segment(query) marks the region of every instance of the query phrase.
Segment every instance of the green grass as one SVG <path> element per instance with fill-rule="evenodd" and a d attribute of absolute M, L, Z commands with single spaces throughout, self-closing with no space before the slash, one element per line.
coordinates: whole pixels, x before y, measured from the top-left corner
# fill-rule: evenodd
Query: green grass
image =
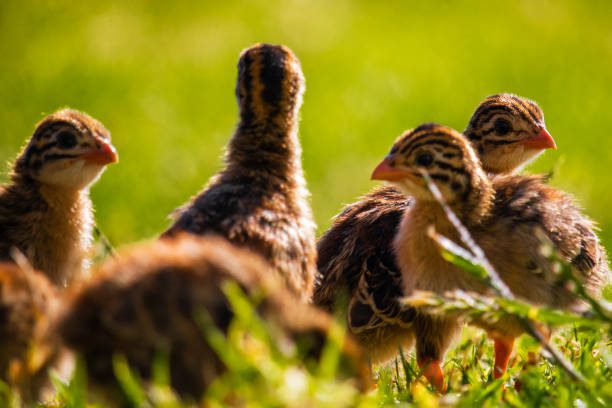
<path fill-rule="evenodd" d="M 361 392 L 354 381 L 345 376 L 346 366 L 342 364 L 341 346 L 344 336 L 344 318 L 331 328 L 327 344 L 318 363 L 304 360 L 304 350 L 276 342 L 271 334 L 275 330 L 255 312 L 259 296 L 248 297 L 236 284 L 228 283 L 223 287 L 235 316 L 226 335 L 219 331 L 205 310 L 193 316 L 202 328 L 202 334 L 227 367 L 227 371 L 209 386 L 202 398 L 203 405 L 211 407 L 236 406 L 261 407 L 381 407 L 385 406 L 428 407 L 442 406 L 481 407 L 609 407 L 612 403 L 612 353 L 610 338 L 612 331 L 612 284 L 603 289 L 603 299 L 593 299 L 580 286 L 569 265 L 562 263 L 549 247 L 551 262 L 560 279 L 591 307 L 587 316 L 531 305 L 509 297 L 476 295 L 458 291 L 443 298 L 427 293 L 416 293 L 404 301 L 430 313 L 461 313 L 468 322 L 493 322 L 511 316 L 530 325 L 536 322 L 558 329 L 551 341 L 524 336 L 518 338 L 508 372 L 500 379 L 493 379 L 494 353 L 491 340 L 483 332 L 471 327 L 466 328 L 445 357 L 443 369 L 449 387 L 444 395 L 438 394 L 422 377 L 412 350 L 398 350 L 398 357 L 389 363 L 372 367 L 375 386 L 369 391 Z M 112 361 L 120 392 L 129 407 L 181 408 L 198 406 L 192 401 L 183 400 L 171 389 L 167 355 L 158 355 L 153 364 L 151 381 L 143 382 L 120 354 Z M 42 404 L 40 408 L 103 408 L 109 401 L 87 385 L 86 368 L 82 359 L 78 359 L 71 379 L 66 382 L 54 378 L 56 393 L 53 401 Z M 443 246 L 442 254 L 446 260 L 457 265 L 478 278 L 495 293 L 500 293 L 501 281 L 496 281 L 484 258 L 447 244 L 439 235 L 432 237 Z M 0 406 L 20 407 L 19 395 L 0 382 Z"/>
<path fill-rule="evenodd" d="M 337 379 L 340 355 L 339 348 L 343 335 L 340 324 L 334 331 L 319 365 L 307 370 L 299 357 L 299 350 L 281 350 L 269 335 L 269 327 L 253 313 L 254 305 L 236 286 L 230 285 L 225 289 L 237 314 L 227 336 L 223 336 L 204 315 L 201 319 L 204 335 L 230 370 L 210 385 L 204 397 L 207 406 L 220 407 L 229 405 L 255 407 L 361 407 L 406 406 L 425 407 L 444 406 L 567 407 L 571 406 L 608 407 L 612 402 L 612 357 L 609 340 L 611 329 L 610 322 L 598 315 L 591 319 L 576 319 L 576 323 L 566 326 L 553 339 L 553 343 L 578 372 L 586 378 L 583 382 L 575 381 L 552 360 L 549 354 L 542 353 L 539 343 L 528 336 L 520 337 L 510 367 L 505 376 L 497 380 L 492 379 L 493 353 L 491 343 L 481 331 L 467 329 L 445 359 L 444 371 L 449 381 L 448 392 L 442 396 L 433 391 L 421 377 L 412 353 L 400 351 L 396 360 L 387 365 L 375 367 L 376 387 L 365 393 L 359 392 L 351 381 Z M 123 394 L 130 407 L 178 408 L 196 406 L 191 402 L 182 401 L 170 388 L 166 359 L 161 355 L 154 364 L 152 383 L 144 384 L 132 370 L 122 356 L 116 356 L 113 365 Z M 84 363 L 79 361 L 72 379 L 67 383 L 56 380 L 57 398 L 42 408 L 102 408 L 107 404 L 99 394 L 88 393 Z M 8 390 L 0 387 L 0 406 L 19 407 L 19 398 Z M 555 316 L 538 315 L 543 320 L 556 326 L 560 313 Z M 487 313 L 500 313 L 489 303 L 485 308 Z"/>
<path fill-rule="evenodd" d="M 462 130 L 477 103 L 489 94 L 506 91 L 533 98 L 545 109 L 547 125 L 560 148 L 538 160 L 529 171 L 547 171 L 563 160 L 552 184 L 573 193 L 601 227 L 601 237 L 608 247 L 612 242 L 612 180 L 608 172 L 612 156 L 612 128 L 610 95 L 612 80 L 612 3 L 604 0 L 582 1 L 455 1 L 415 2 L 325 1 L 183 2 L 179 4 L 158 0 L 88 2 L 3 0 L 0 4 L 0 141 L 0 161 L 11 162 L 41 116 L 65 105 L 89 112 L 110 128 L 122 162 L 109 168 L 92 190 L 98 224 L 115 246 L 156 235 L 168 225 L 167 213 L 193 195 L 221 165 L 220 155 L 235 126 L 237 110 L 233 94 L 237 57 L 241 49 L 260 41 L 288 44 L 300 57 L 308 83 L 300 130 L 304 153 L 304 164 L 320 233 L 341 207 L 374 186 L 368 175 L 401 131 L 427 121 L 437 121 Z M 554 339 L 570 360 L 588 377 L 588 387 L 576 385 L 549 360 L 528 360 L 535 346 L 527 337 L 521 342 L 511 378 L 521 378 L 522 391 L 502 390 L 500 382 L 489 382 L 491 350 L 480 334 L 470 331 L 450 354 L 446 369 L 453 371 L 450 394 L 442 399 L 464 406 L 504 403 L 510 406 L 575 405 L 578 399 L 589 405 L 598 405 L 586 390 L 594 390 L 609 403 L 612 397 L 609 334 L 604 329 L 570 328 Z M 303 374 L 316 392 L 302 396 L 321 404 L 377 406 L 402 402 L 424 405 L 441 402 L 428 388 L 412 378 L 415 362 L 408 356 L 407 369 L 382 370 L 377 391 L 363 397 L 345 386 Z M 276 380 L 262 379 L 272 394 L 266 405 L 287 405 Z M 79 406 L 80 394 L 68 388 L 68 406 Z M 280 371 L 294 366 L 285 361 L 277 361 Z"/>
<path fill-rule="evenodd" d="M 562 264 L 549 248 L 550 258 L 560 279 L 591 307 L 588 316 L 531 305 L 509 297 L 476 295 L 458 291 L 443 298 L 427 293 L 416 293 L 405 301 L 430 313 L 460 313 L 468 322 L 493 322 L 511 316 L 531 326 L 535 322 L 559 329 L 550 342 L 525 335 L 517 340 L 508 372 L 499 380 L 492 377 L 494 354 L 491 340 L 481 331 L 468 326 L 446 356 L 443 368 L 448 384 L 447 394 L 439 395 L 422 377 L 412 350 L 398 350 L 398 358 L 387 364 L 373 367 L 374 388 L 363 393 L 346 373 L 341 354 L 345 319 L 339 316 L 338 324 L 332 326 L 327 344 L 318 363 L 304 360 L 304 350 L 275 342 L 272 328 L 256 312 L 259 296 L 248 297 L 236 284 L 228 283 L 223 287 L 235 316 L 226 335 L 219 331 L 205 310 L 193 316 L 202 328 L 202 334 L 228 369 L 209 386 L 202 398 L 204 406 L 293 407 L 378 407 L 395 405 L 421 407 L 446 406 L 469 407 L 477 406 L 538 407 L 609 407 L 612 403 L 612 351 L 610 340 L 612 332 L 612 284 L 603 289 L 603 299 L 593 299 L 578 285 L 568 285 L 579 282 L 567 264 Z M 196 406 L 195 402 L 183 400 L 171 389 L 167 355 L 158 355 L 153 364 L 151 381 L 143 382 L 120 354 L 112 361 L 120 392 L 129 407 L 179 408 Z M 71 379 L 66 382 L 54 378 L 55 399 L 42 404 L 40 408 L 103 408 L 109 403 L 102 394 L 88 388 L 85 363 L 78 359 Z M 443 257 L 477 277 L 496 294 L 502 284 L 494 278 L 484 259 L 450 245 L 443 245 Z M 18 394 L 0 382 L 0 407 L 20 407 Z M 434 239 L 443 244 L 439 235 Z"/>

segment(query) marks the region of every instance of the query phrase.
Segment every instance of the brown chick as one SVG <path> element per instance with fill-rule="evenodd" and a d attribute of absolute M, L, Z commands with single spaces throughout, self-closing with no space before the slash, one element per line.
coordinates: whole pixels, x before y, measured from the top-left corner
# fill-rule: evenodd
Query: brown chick
<path fill-rule="evenodd" d="M 457 289 L 487 294 L 487 288 L 479 279 L 442 259 L 436 244 L 428 238 L 428 230 L 432 225 L 438 233 L 460 243 L 458 234 L 426 184 L 423 173 L 427 173 L 439 189 L 445 201 L 468 229 L 504 282 L 515 296 L 533 304 L 568 309 L 576 307 L 582 303 L 568 290 L 567 283 L 554 270 L 553 262 L 542 253 L 541 233 L 547 237 L 592 294 L 597 295 L 603 283 L 610 279 L 605 251 L 599 243 L 592 221 L 583 215 L 570 196 L 546 185 L 540 176 L 497 176 L 490 180 L 482 168 L 473 149 L 463 136 L 450 128 L 434 124 L 427 124 L 407 132 L 396 141 L 388 155 L 373 172 L 372 178 L 389 181 L 415 200 L 413 207 L 404 213 L 394 244 L 405 293 L 409 295 L 416 290 L 431 291 L 440 294 Z M 445 390 L 440 364 L 454 334 L 460 326 L 461 316 L 434 316 L 418 313 L 415 322 L 417 360 L 426 375 L 439 390 Z M 476 323 L 486 329 L 494 340 L 496 353 L 494 376 L 499 377 L 505 372 L 515 336 L 523 333 L 523 326 L 516 319 L 507 318 L 494 323 L 482 321 Z"/>
<path fill-rule="evenodd" d="M 273 339 L 305 346 L 305 361 L 319 358 L 332 322 L 331 316 L 314 307 L 297 300 L 295 294 L 285 288 L 283 282 L 270 272 L 270 266 L 257 255 L 247 250 L 238 248 L 217 237 L 198 237 L 182 234 L 172 240 L 163 240 L 139 245 L 104 264 L 92 280 L 72 292 L 57 330 L 67 345 L 84 356 L 92 383 L 103 386 L 115 385 L 111 357 L 116 353 L 125 355 L 131 366 L 144 379 L 151 379 L 152 360 L 157 353 L 162 352 L 169 357 L 169 366 L 172 386 L 181 394 L 198 399 L 209 384 L 225 370 L 223 362 L 206 341 L 196 315 L 205 310 L 218 328 L 225 334 L 235 314 L 222 288 L 225 283 L 234 282 L 250 296 L 258 299 L 257 313 L 274 329 Z M 367 386 L 369 373 L 367 364 L 356 344 L 347 338 L 344 345 L 345 367 L 350 375 L 356 377 L 362 387 Z"/>
<path fill-rule="evenodd" d="M 15 162 L 9 184 L 0 187 L 0 261 L 11 261 L 11 249 L 15 248 L 24 254 L 34 268 L 41 271 L 56 285 L 65 286 L 87 267 L 87 256 L 91 245 L 93 222 L 92 206 L 88 189 L 102 173 L 106 165 L 117 161 L 118 156 L 110 141 L 109 133 L 102 124 L 84 113 L 69 109 L 63 109 L 44 118 L 37 126 L 32 137 Z"/>
<path fill-rule="evenodd" d="M 58 306 L 58 297 L 55 289 L 43 274 L 30 270 L 24 270 L 15 264 L 9 263 L 0 263 L 0 379 L 20 392 L 21 397 L 23 402 L 31 402 L 36 400 L 45 387 L 50 386 L 46 370 L 39 369 L 46 361 L 36 362 L 43 353 L 38 347 L 42 347 L 46 344 L 45 339 L 50 321 Z"/>
<path fill-rule="evenodd" d="M 373 361 L 383 361 L 395 355 L 400 345 L 408 349 L 412 343 L 414 310 L 400 306 L 397 300 L 403 295 L 400 270 L 396 262 L 392 242 L 405 210 L 411 206 L 411 199 L 392 185 L 386 185 L 375 189 L 347 207 L 335 218 L 332 227 L 318 240 L 318 275 L 313 297 L 313 302 L 328 311 L 332 309 L 343 291 L 348 298 L 348 326 L 368 352 Z M 492 173 L 512 173 L 546 149 L 557 147 L 545 128 L 543 112 L 535 102 L 510 94 L 500 94 L 491 96 L 482 101 L 473 114 L 466 129 L 465 133 L 482 160 L 485 171 Z"/>
<path fill-rule="evenodd" d="M 304 300 L 309 300 L 312 293 L 316 265 L 315 226 L 308 201 L 308 194 L 301 164 L 301 149 L 298 137 L 298 116 L 304 88 L 303 74 L 297 57 L 287 47 L 259 44 L 243 51 L 239 59 L 236 91 L 240 113 L 240 121 L 227 149 L 225 157 L 226 167 L 211 179 L 205 189 L 177 212 L 175 224 L 162 236 L 170 237 L 181 231 L 199 235 L 217 234 L 223 236 L 236 245 L 248 248 L 264 257 L 286 282 L 287 286 Z"/>

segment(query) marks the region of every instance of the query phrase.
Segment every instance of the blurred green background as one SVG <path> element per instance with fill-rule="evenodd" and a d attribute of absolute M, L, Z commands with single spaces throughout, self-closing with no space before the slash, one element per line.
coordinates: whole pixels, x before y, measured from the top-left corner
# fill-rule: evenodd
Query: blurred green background
<path fill-rule="evenodd" d="M 538 160 L 528 171 L 547 171 L 564 160 L 552 183 L 575 194 L 591 216 L 600 222 L 605 243 L 612 244 L 612 181 L 608 172 L 612 157 L 612 1 L 457 1 L 417 2 L 323 1 L 189 2 L 147 1 L 115 2 L 17 1 L 0 1 L 0 161 L 12 161 L 40 118 L 58 108 L 69 106 L 89 112 L 109 127 L 122 161 L 110 167 L 92 190 L 99 225 L 115 245 L 157 235 L 169 224 L 167 214 L 194 194 L 221 165 L 221 153 L 236 124 L 237 110 L 233 92 L 239 51 L 256 42 L 284 43 L 300 57 L 307 82 L 300 132 L 304 151 L 303 159 L 320 234 L 341 207 L 374 186 L 368 175 L 401 131 L 425 121 L 438 121 L 462 130 L 476 105 L 486 96 L 507 90 L 537 100 L 545 111 L 547 124 L 559 147 Z"/>

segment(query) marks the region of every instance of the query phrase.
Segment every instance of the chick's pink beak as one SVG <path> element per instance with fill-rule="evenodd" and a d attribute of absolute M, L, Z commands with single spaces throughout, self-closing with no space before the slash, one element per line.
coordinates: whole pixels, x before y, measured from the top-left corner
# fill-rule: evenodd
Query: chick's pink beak
<path fill-rule="evenodd" d="M 543 125 L 541 126 L 538 133 L 534 136 L 523 141 L 523 144 L 531 148 L 536 149 L 555 149 L 557 148 L 556 144 L 554 140 L 550 134 Z"/>
<path fill-rule="evenodd" d="M 406 177 L 406 172 L 393 167 L 390 163 L 391 159 L 387 155 L 377 166 L 372 173 L 371 178 L 373 180 L 397 181 Z"/>
<path fill-rule="evenodd" d="M 105 165 L 118 162 L 118 155 L 116 150 L 113 145 L 107 142 L 101 142 L 100 147 L 95 148 L 90 151 L 85 153 L 83 156 L 85 160 L 91 163 L 102 165 Z"/>

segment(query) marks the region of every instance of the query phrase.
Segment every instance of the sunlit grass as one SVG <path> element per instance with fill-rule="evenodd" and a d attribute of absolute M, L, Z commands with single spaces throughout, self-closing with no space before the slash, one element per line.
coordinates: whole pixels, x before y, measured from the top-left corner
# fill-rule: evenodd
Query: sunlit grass
<path fill-rule="evenodd" d="M 595 302 L 589 317 L 525 304 L 519 301 L 493 297 L 480 297 L 462 292 L 444 299 L 424 294 L 418 300 L 413 297 L 406 300 L 433 313 L 461 312 L 469 322 L 473 318 L 493 320 L 510 316 L 532 319 L 559 329 L 550 341 L 583 380 L 577 380 L 559 365 L 550 353 L 544 351 L 538 341 L 526 335 L 518 339 L 508 373 L 498 380 L 493 379 L 494 354 L 491 340 L 481 330 L 466 328 L 447 354 L 443 368 L 448 381 L 448 392 L 444 395 L 437 394 L 420 374 L 413 350 L 398 350 L 398 357 L 387 364 L 373 367 L 373 388 L 362 393 L 354 380 L 346 378 L 341 353 L 344 332 L 343 318 L 331 329 L 328 341 L 319 362 L 304 359 L 304 350 L 279 343 L 273 334 L 275 329 L 259 317 L 255 309 L 261 296 L 248 297 L 237 285 L 229 283 L 223 287 L 235 316 L 226 335 L 219 331 L 204 310 L 194 316 L 202 329 L 202 336 L 218 354 L 227 370 L 210 385 L 200 402 L 183 400 L 171 389 L 167 355 L 159 354 L 153 363 L 151 381 L 145 382 L 130 367 L 126 359 L 120 355 L 114 356 L 113 365 L 118 386 L 115 392 L 99 393 L 99 388 L 88 388 L 85 362 L 79 358 L 71 379 L 67 383 L 52 375 L 56 392 L 54 399 L 41 406 L 63 408 L 106 407 L 110 401 L 120 398 L 127 406 L 176 408 L 198 406 L 199 402 L 211 407 L 234 406 L 267 407 L 376 407 L 396 405 L 421 407 L 448 406 L 470 407 L 477 406 L 491 407 L 574 406 L 605 407 L 612 405 L 612 362 L 610 308 L 612 297 L 612 286 L 605 287 L 603 300 L 592 299 L 580 291 L 578 295 L 591 303 Z M 0 406 L 21 407 L 18 394 L 0 382 Z M 447 250 L 445 257 L 453 263 L 460 264 L 486 281 L 486 274 L 467 259 Z"/>
<path fill-rule="evenodd" d="M 30 2 L 0 1 L 0 123 L 0 162 L 12 160 L 42 115 L 65 105 L 81 109 L 100 119 L 111 131 L 122 161 L 110 167 L 92 192 L 100 228 L 115 246 L 158 234 L 168 225 L 167 214 L 197 191 L 220 166 L 222 149 L 234 129 L 237 112 L 233 94 L 236 62 L 240 50 L 258 41 L 288 44 L 300 57 L 308 83 L 300 130 L 314 213 L 321 233 L 341 207 L 374 186 L 368 179 L 374 164 L 385 154 L 397 134 L 424 121 L 438 121 L 461 130 L 478 102 L 489 94 L 507 91 L 533 98 L 543 106 L 549 130 L 560 148 L 548 153 L 528 170 L 549 171 L 561 156 L 564 160 L 552 183 L 575 194 L 589 215 L 599 222 L 604 243 L 612 244 L 612 179 L 607 175 L 612 156 L 610 87 L 612 83 L 612 3 L 603 0 L 483 2 L 469 1 L 410 2 L 323 1 L 185 2 L 145 1 L 72 2 L 60 0 Z M 295 404 L 278 380 L 296 378 L 307 385 L 304 399 L 323 405 L 383 406 L 404 403 L 426 406 L 447 402 L 465 406 L 531 406 L 612 405 L 612 382 L 609 328 L 576 328 L 569 325 L 553 339 L 562 352 L 587 379 L 596 396 L 590 396 L 553 363 L 540 357 L 536 343 L 526 336 L 519 342 L 514 365 L 504 381 L 491 381 L 492 349 L 480 332 L 468 330 L 450 354 L 445 369 L 451 376 L 449 395 L 439 398 L 420 378 L 411 351 L 406 350 L 406 359 L 379 371 L 378 388 L 367 395 L 359 395 L 354 388 L 296 369 L 295 360 L 273 357 L 276 376 L 252 382 L 241 372 L 227 374 L 246 397 L 270 391 L 269 399 L 250 406 Z M 59 406 L 84 407 L 82 372 L 78 371 L 72 384 L 58 390 Z M 179 401 L 162 384 L 134 396 L 152 406 L 177 406 Z M 120 358 L 115 364 L 127 384 L 133 382 Z M 0 386 L 0 404 L 11 404 L 12 393 Z M 222 404 L 222 387 L 212 388 L 220 393 L 210 396 L 211 405 Z M 243 353 L 230 339 L 227 348 Z M 512 386 L 519 379 L 521 392 Z"/>
<path fill-rule="evenodd" d="M 609 343 L 610 327 L 597 320 L 588 324 L 570 325 L 559 331 L 552 341 L 577 370 L 587 378 L 585 383 L 574 382 L 541 348 L 537 341 L 527 336 L 520 337 L 507 375 L 497 380 L 492 379 L 493 361 L 492 342 L 478 329 L 466 329 L 448 354 L 443 368 L 449 380 L 448 393 L 442 396 L 436 393 L 421 376 L 411 350 L 402 351 L 396 360 L 384 366 L 375 367 L 376 388 L 362 394 L 350 382 L 337 380 L 330 368 L 338 367 L 340 336 L 332 336 L 326 350 L 327 355 L 317 369 L 306 369 L 298 356 L 299 350 L 279 352 L 278 346 L 268 334 L 265 323 L 257 318 L 251 302 L 235 287 L 230 287 L 228 292 L 233 308 L 238 311 L 227 338 L 202 319 L 203 334 L 221 356 L 229 371 L 213 383 L 203 398 L 206 406 L 217 407 L 225 406 L 350 407 L 376 407 L 403 404 L 421 407 L 456 405 L 460 407 L 491 406 L 529 407 L 534 406 L 577 406 L 604 407 L 612 405 L 612 356 Z M 170 388 L 166 360 L 162 357 L 157 360 L 152 383 L 143 383 L 120 355 L 113 363 L 121 392 L 130 407 L 179 407 L 196 406 L 195 402 L 182 401 Z M 104 407 L 109 402 L 96 393 L 88 393 L 84 365 L 80 360 L 71 381 L 67 384 L 56 381 L 57 394 L 56 400 L 45 407 Z M 11 395 L 9 391 L 6 395 L 10 401 Z"/>

